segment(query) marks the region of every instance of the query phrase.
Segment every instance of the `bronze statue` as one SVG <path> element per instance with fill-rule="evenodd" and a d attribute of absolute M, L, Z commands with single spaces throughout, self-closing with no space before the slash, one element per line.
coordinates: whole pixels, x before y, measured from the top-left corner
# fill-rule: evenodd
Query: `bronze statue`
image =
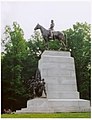
<path fill-rule="evenodd" d="M 41 83 L 43 91 L 44 92 L 46 97 L 47 97 L 46 89 L 45 88 L 45 84 L 46 84 L 43 78 L 41 81 Z"/>
<path fill-rule="evenodd" d="M 41 80 L 41 77 L 39 77 L 35 79 L 33 75 L 31 80 L 30 80 L 30 86 L 29 89 L 31 93 L 31 98 L 40 97 L 42 96 L 42 94 L 44 92 L 47 98 L 47 93 L 46 93 L 46 89 L 45 89 L 45 82 L 44 79 Z M 38 70 L 39 71 L 39 70 Z M 38 73 L 39 73 L 39 72 Z"/>
<path fill-rule="evenodd" d="M 33 99 L 36 95 L 35 91 L 36 87 L 36 81 L 33 75 L 32 78 L 33 79 L 31 79 L 29 88 L 31 93 L 32 93 L 32 97 Z"/>
<path fill-rule="evenodd" d="M 54 23 L 52 22 L 50 29 L 51 30 L 47 30 L 39 24 L 38 23 L 34 29 L 35 30 L 40 29 L 44 40 L 46 45 L 48 45 L 48 41 L 50 40 L 50 36 L 51 36 L 53 40 L 57 39 L 62 43 L 65 48 L 66 48 L 66 37 L 64 36 L 66 36 L 63 32 L 55 31 L 54 31 L 51 33 L 51 31 L 54 27 Z M 50 34 L 52 34 L 53 32 L 53 35 Z"/>
<path fill-rule="evenodd" d="M 54 25 L 54 21 L 52 20 L 51 20 L 50 29 L 49 27 L 50 33 L 49 39 L 50 38 L 54 39 L 53 38 Z"/>
<path fill-rule="evenodd" d="M 45 87 L 45 83 L 43 79 L 38 81 L 37 82 L 37 86 L 35 90 L 36 94 L 37 97 L 41 97 L 43 92 L 44 92 L 46 97 L 47 97 L 47 95 Z"/>
<path fill-rule="evenodd" d="M 37 80 L 41 80 L 41 74 L 39 69 L 37 69 L 36 72 L 35 79 Z"/>

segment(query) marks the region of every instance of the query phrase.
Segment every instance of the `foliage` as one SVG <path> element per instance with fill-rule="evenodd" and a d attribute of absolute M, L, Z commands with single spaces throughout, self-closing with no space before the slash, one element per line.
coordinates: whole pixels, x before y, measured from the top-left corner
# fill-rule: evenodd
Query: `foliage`
<path fill-rule="evenodd" d="M 42 39 L 39 34 L 38 32 L 33 35 L 31 37 L 28 41 L 27 43 L 28 49 L 28 54 L 26 58 L 26 61 L 24 65 L 24 74 L 26 75 L 25 78 L 28 79 L 32 77 L 30 76 L 35 76 L 35 73 L 38 67 L 38 60 L 40 59 L 41 55 L 44 50 L 44 46 L 42 40 L 41 42 Z"/>
<path fill-rule="evenodd" d="M 91 118 L 91 113 L 89 112 L 87 113 L 38 113 L 34 114 L 36 113 L 28 114 L 4 114 L 0 116 L 3 118 Z"/>
<path fill-rule="evenodd" d="M 5 47 L 5 53 L 2 54 L 2 95 L 3 103 L 6 103 L 6 106 L 4 104 L 3 107 L 7 107 L 10 103 L 11 109 L 12 109 L 14 103 L 22 105 L 21 104 L 20 98 L 24 99 L 26 95 L 27 98 L 26 91 L 26 89 L 23 83 L 23 73 L 22 75 L 23 67 L 23 63 L 26 59 L 27 55 L 27 45 L 24 38 L 24 34 L 22 30 L 19 25 L 15 22 L 13 23 L 13 27 L 12 29 L 8 26 L 6 26 L 5 33 L 6 38 L 3 40 L 6 42 Z M 16 109 L 16 106 L 15 107 Z"/>
<path fill-rule="evenodd" d="M 90 99 L 90 94 L 91 90 L 90 87 L 91 83 L 90 79 L 91 75 L 90 77 L 91 73 L 90 75 L 91 67 L 91 40 L 90 35 L 91 37 L 90 32 L 90 25 L 89 25 L 86 23 L 82 24 L 84 23 L 75 23 L 77 24 L 72 26 L 74 27 L 71 29 L 71 28 L 65 31 L 67 35 L 67 40 L 69 49 L 73 50 L 72 51 L 71 53 L 74 58 L 75 58 L 76 74 L 77 74 L 76 77 L 77 75 L 78 89 L 80 93 L 81 97 L 81 98 Z"/>

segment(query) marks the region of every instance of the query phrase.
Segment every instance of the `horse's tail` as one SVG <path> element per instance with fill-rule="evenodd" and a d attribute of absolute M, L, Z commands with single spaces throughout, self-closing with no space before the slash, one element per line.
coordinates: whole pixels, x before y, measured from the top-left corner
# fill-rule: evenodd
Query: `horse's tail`
<path fill-rule="evenodd" d="M 66 47 L 68 43 L 67 42 L 67 34 L 64 33 L 65 43 Z"/>

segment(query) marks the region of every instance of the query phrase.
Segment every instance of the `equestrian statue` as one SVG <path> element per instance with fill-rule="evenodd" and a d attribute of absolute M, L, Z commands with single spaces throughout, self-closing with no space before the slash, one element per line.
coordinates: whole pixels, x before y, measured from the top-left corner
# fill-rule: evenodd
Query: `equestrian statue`
<path fill-rule="evenodd" d="M 49 30 L 45 29 L 44 27 L 39 24 L 38 23 L 34 29 L 35 30 L 40 29 L 41 32 L 44 40 L 46 42 L 44 43 L 48 45 L 48 41 L 51 40 L 55 40 L 56 39 L 60 41 L 66 49 L 66 35 L 62 32 L 58 31 L 54 31 L 54 25 L 55 25 L 53 20 L 51 20 L 51 24 Z"/>

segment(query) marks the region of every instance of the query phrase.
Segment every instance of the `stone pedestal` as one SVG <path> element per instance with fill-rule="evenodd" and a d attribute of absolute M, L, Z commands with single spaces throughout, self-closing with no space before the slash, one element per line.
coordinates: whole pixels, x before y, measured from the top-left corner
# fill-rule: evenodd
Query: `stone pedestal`
<path fill-rule="evenodd" d="M 76 77 L 75 72 L 74 59 L 70 56 L 70 52 L 65 52 L 49 51 L 45 51 L 42 55 L 40 60 L 39 63 L 39 70 L 40 68 L 42 78 L 44 78 L 46 82 L 47 87 L 46 85 L 48 98 L 49 99 L 78 99 L 79 97 L 79 93 L 77 92 Z"/>
<path fill-rule="evenodd" d="M 85 112 L 90 111 L 90 103 L 88 100 L 84 100 L 79 98 L 79 93 L 77 90 L 76 78 L 75 69 L 74 59 L 70 56 L 70 52 L 56 51 L 44 51 L 42 55 L 40 60 L 39 61 L 38 68 L 39 68 L 41 73 L 41 77 L 45 79 L 46 84 L 47 98 L 36 98 L 27 102 L 27 108 L 24 108 L 19 111 L 15 111 L 18 113 L 23 113 L 38 112 L 47 112 L 45 113 L 54 112 Z"/>

